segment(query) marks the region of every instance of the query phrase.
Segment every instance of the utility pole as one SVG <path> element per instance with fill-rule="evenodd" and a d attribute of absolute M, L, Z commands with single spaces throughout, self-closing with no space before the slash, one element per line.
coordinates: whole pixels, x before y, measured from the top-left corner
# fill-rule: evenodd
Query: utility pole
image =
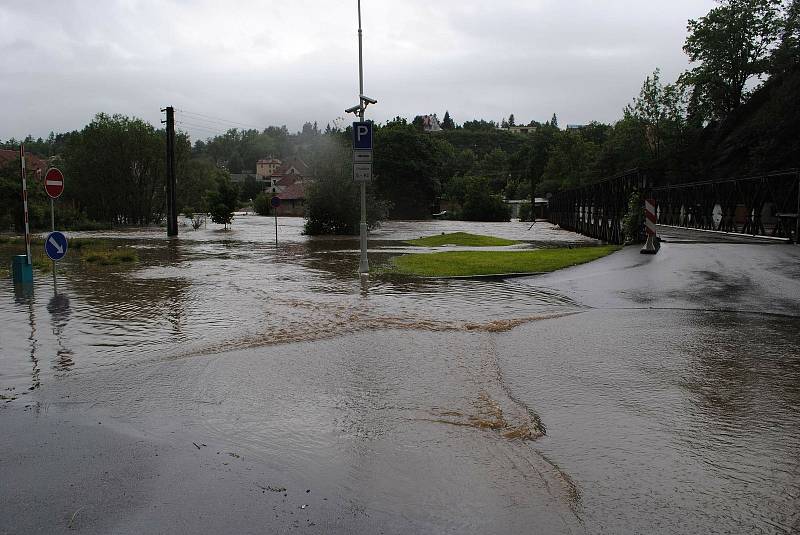
<path fill-rule="evenodd" d="M 178 236 L 176 200 L 176 184 L 175 161 L 175 137 L 174 114 L 174 108 L 169 106 L 160 111 L 166 112 L 166 120 L 161 123 L 166 122 L 166 162 L 167 194 L 167 237 Z"/>

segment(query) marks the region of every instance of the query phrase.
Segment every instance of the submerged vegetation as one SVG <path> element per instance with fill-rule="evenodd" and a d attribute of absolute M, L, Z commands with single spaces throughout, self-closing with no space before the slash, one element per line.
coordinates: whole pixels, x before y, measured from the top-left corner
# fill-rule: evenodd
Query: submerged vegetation
<path fill-rule="evenodd" d="M 68 241 L 68 257 L 77 256 L 80 261 L 89 264 L 101 266 L 108 266 L 132 263 L 139 260 L 136 250 L 130 246 L 114 244 L 114 240 L 89 238 L 74 238 Z M 36 237 L 31 240 L 32 266 L 42 273 L 48 273 L 52 272 L 53 262 L 45 254 L 43 248 L 43 239 Z M 14 244 L 23 246 L 20 252 L 24 254 L 24 238 L 17 236 L 0 237 L 0 244 Z M 5 273 L 4 267 L 0 267 L 0 275 Z"/>
<path fill-rule="evenodd" d="M 389 274 L 394 274 L 430 277 L 456 277 L 549 272 L 595 260 L 618 250 L 619 246 L 596 246 L 597 247 L 562 248 L 520 251 L 457 251 L 403 255 L 393 259 L 383 272 Z"/>
<path fill-rule="evenodd" d="M 518 244 L 518 241 L 511 240 L 489 236 L 478 235 L 462 232 L 451 233 L 429 236 L 407 241 L 406 243 L 416 246 L 436 247 L 446 245 L 477 247 L 494 246 L 504 246 Z"/>
<path fill-rule="evenodd" d="M 93 239 L 79 239 L 71 240 L 70 245 L 71 249 L 78 250 L 81 261 L 91 264 L 103 266 L 107 266 L 133 262 L 138 261 L 138 256 L 134 248 L 127 246 L 118 246 L 113 244 L 111 240 Z"/>

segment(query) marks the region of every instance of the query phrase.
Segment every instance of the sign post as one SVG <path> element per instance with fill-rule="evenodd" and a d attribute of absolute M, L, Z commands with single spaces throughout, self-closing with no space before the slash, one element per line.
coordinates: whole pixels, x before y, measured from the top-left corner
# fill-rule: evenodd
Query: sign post
<path fill-rule="evenodd" d="M 31 238 L 29 226 L 29 217 L 28 206 L 27 191 L 26 164 L 24 147 L 21 143 L 20 148 L 21 172 L 23 195 L 24 214 L 25 236 L 26 246 L 27 262 L 28 266 L 32 266 L 31 247 Z"/>
<path fill-rule="evenodd" d="M 56 270 L 56 261 L 61 260 L 66 254 L 68 247 L 68 242 L 66 236 L 62 233 L 57 231 L 53 231 L 46 237 L 44 249 L 47 255 L 53 262 L 53 272 L 54 294 L 58 295 L 57 289 Z"/>
<path fill-rule="evenodd" d="M 61 233 L 55 231 L 54 212 L 54 200 L 60 197 L 64 190 L 64 177 L 62 172 L 54 167 L 50 167 L 45 174 L 44 183 L 45 191 L 50 198 L 51 210 L 51 233 L 48 237 L 45 243 L 45 250 L 47 254 L 51 259 L 53 263 L 53 275 L 54 291 L 57 295 L 56 261 L 61 259 L 66 254 L 67 246 L 67 238 Z"/>
<path fill-rule="evenodd" d="M 19 255 L 14 257 L 12 263 L 12 276 L 15 284 L 29 284 L 33 282 L 33 276 L 31 250 L 31 240 L 29 226 L 29 220 L 27 196 L 27 186 L 24 145 L 20 144 L 19 152 L 20 158 L 20 168 L 22 187 L 22 199 L 23 205 L 26 251 L 26 255 Z"/>
<path fill-rule="evenodd" d="M 274 210 L 275 224 L 275 243 L 277 248 L 278 242 L 278 225 L 277 210 L 281 203 L 281 199 L 275 194 L 271 199 L 270 204 Z M 276 188 L 273 186 L 273 193 L 275 192 Z"/>
<path fill-rule="evenodd" d="M 363 120 L 364 111 L 363 106 L 360 111 L 361 121 L 354 122 L 352 126 L 353 132 L 353 173 L 354 181 L 360 183 L 361 203 L 361 228 L 360 236 L 361 246 L 360 273 L 365 274 L 369 272 L 369 267 L 367 253 L 366 194 L 365 195 L 366 184 L 372 180 L 373 143 L 373 123 Z"/>

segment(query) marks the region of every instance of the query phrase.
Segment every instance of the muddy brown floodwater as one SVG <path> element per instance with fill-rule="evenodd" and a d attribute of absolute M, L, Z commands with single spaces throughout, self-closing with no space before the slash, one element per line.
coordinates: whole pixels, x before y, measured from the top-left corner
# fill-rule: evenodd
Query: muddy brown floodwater
<path fill-rule="evenodd" d="M 800 289 L 795 268 L 800 255 L 788 246 L 666 244 L 659 255 L 645 261 L 629 248 L 597 262 L 542 277 L 475 280 L 359 280 L 357 239 L 303 237 L 301 219 L 281 218 L 276 248 L 272 218 L 237 217 L 232 230 L 182 228 L 178 240 L 165 240 L 162 229 L 75 234 L 108 238 L 137 249 L 139 262 L 107 268 L 83 264 L 72 251 L 59 267 L 59 295 L 54 297 L 51 277 L 37 273 L 33 292 L 17 292 L 8 280 L 0 284 L 0 422 L 25 429 L 20 410 L 35 423 L 27 440 L 34 443 L 47 425 L 98 420 L 141 447 L 130 463 L 138 477 L 117 476 L 130 501 L 108 492 L 94 497 L 58 493 L 34 516 L 22 503 L 39 493 L 35 476 L 16 488 L 7 481 L 23 477 L 36 455 L 0 453 L 1 492 L 19 498 L 0 501 L 0 531 L 59 531 L 79 527 L 88 532 L 232 531 L 539 533 L 790 533 L 800 531 Z M 525 240 L 533 246 L 586 245 L 595 242 L 544 224 L 435 222 L 391 222 L 370 236 L 370 261 L 374 266 L 410 249 L 401 240 L 442 232 L 463 231 Z M 25 446 L 24 434 L 0 442 L 12 452 Z M 41 460 L 51 477 L 66 460 Z M 0 260 L 7 264 L 15 247 L 0 244 Z M 80 447 L 126 439 L 103 436 Z M 187 512 L 202 506 L 205 516 Z"/>

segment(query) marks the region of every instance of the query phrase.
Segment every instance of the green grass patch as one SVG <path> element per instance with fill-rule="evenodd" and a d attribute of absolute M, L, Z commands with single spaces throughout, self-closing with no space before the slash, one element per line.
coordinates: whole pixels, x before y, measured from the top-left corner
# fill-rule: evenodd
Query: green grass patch
<path fill-rule="evenodd" d="M 563 248 L 522 251 L 457 251 L 403 255 L 393 259 L 391 264 L 382 271 L 388 274 L 394 274 L 437 277 L 549 272 L 595 260 L 618 250 L 619 246 L 599 246 L 597 247 Z"/>
<path fill-rule="evenodd" d="M 104 266 L 116 265 L 126 263 L 131 263 L 138 260 L 138 256 L 135 250 L 128 248 L 118 248 L 114 249 L 104 249 L 106 250 L 90 249 L 86 250 L 81 253 L 81 258 L 88 263 Z"/>
<path fill-rule="evenodd" d="M 80 259 L 87 263 L 102 266 L 109 266 L 135 262 L 138 261 L 138 255 L 135 249 L 125 246 L 118 246 L 114 245 L 113 241 L 108 239 L 84 238 L 76 238 L 69 241 L 69 248 L 80 255 Z"/>
<path fill-rule="evenodd" d="M 446 245 L 451 245 L 475 247 L 494 246 L 504 246 L 517 244 L 521 242 L 489 236 L 471 234 L 463 232 L 456 232 L 445 234 L 435 235 L 407 241 L 405 242 L 411 245 L 418 246 L 436 247 Z"/>

